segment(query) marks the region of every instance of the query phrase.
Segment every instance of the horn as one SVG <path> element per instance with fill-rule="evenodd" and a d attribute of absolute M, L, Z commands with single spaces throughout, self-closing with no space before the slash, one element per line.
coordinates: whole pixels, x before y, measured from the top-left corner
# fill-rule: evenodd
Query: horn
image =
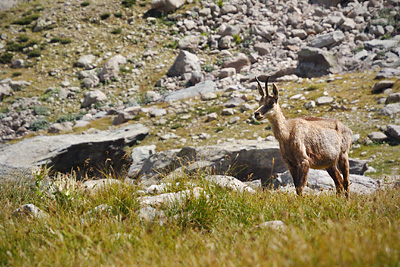
<path fill-rule="evenodd" d="M 265 84 L 265 89 L 267 96 L 269 95 L 268 90 L 268 84 L 269 78 L 272 76 L 268 76 L 266 79 Z"/>
<path fill-rule="evenodd" d="M 257 76 L 255 77 L 258 85 L 258 90 L 261 96 L 263 97 L 265 95 L 264 90 L 263 90 L 259 80 Z M 268 97 L 268 91 L 266 92 L 267 94 Z"/>

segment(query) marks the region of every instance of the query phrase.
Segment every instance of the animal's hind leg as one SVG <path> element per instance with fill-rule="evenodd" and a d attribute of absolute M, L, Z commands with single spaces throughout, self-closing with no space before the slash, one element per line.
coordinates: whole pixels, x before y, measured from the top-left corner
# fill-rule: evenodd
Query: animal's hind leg
<path fill-rule="evenodd" d="M 327 171 L 334 181 L 336 187 L 336 191 L 338 195 L 339 194 L 343 191 L 343 179 L 338 169 L 335 165 L 333 165 L 326 169 Z"/>
<path fill-rule="evenodd" d="M 347 154 L 343 154 L 339 159 L 338 165 L 343 176 L 343 185 L 346 197 L 348 197 L 349 191 L 349 163 L 348 156 Z"/>

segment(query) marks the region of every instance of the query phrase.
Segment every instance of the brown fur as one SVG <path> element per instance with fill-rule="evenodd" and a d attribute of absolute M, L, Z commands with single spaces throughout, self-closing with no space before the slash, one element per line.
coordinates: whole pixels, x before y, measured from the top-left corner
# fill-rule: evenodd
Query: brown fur
<path fill-rule="evenodd" d="M 256 119 L 261 119 L 266 118 L 270 121 L 272 130 L 279 143 L 282 156 L 293 178 L 297 192 L 300 196 L 307 180 L 307 176 L 309 168 L 320 169 L 326 169 L 329 174 L 335 182 L 337 193 L 345 192 L 348 197 L 349 185 L 349 166 L 348 155 L 352 141 L 352 131 L 336 119 L 329 119 L 310 117 L 298 118 L 287 120 L 283 114 L 278 103 L 278 90 L 275 84 L 273 84 L 273 95 L 268 95 L 267 81 L 266 83 L 266 94 L 265 96 L 260 84 L 258 83 L 260 93 L 262 97 L 260 100 L 260 107 L 254 112 Z"/>

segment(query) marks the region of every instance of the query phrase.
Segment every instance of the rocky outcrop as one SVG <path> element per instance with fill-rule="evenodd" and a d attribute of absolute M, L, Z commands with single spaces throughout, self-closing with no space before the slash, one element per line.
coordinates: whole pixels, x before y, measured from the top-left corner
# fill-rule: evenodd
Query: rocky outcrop
<path fill-rule="evenodd" d="M 0 161 L 7 169 L 18 169 L 22 170 L 44 165 L 51 166 L 56 171 L 65 172 L 69 172 L 74 169 L 88 170 L 88 167 L 97 168 L 102 168 L 106 163 L 106 159 L 111 159 L 116 168 L 126 164 L 124 147 L 133 145 L 138 141 L 143 139 L 149 134 L 149 129 L 141 124 L 134 124 L 125 127 L 110 131 L 105 131 L 93 134 L 79 135 L 39 136 L 30 139 L 26 139 L 14 144 L 0 146 Z"/>
<path fill-rule="evenodd" d="M 178 171 L 190 172 L 196 169 L 207 169 L 216 174 L 224 174 L 228 173 L 242 181 L 249 179 L 261 179 L 265 183 L 272 173 L 282 172 L 286 169 L 279 151 L 279 145 L 275 142 L 269 142 L 243 141 L 245 140 L 231 143 L 225 143 L 220 145 L 200 147 L 186 147 L 180 150 L 173 150 L 155 153 L 138 166 L 134 166 L 137 170 L 140 166 L 140 171 L 135 174 L 139 177 L 146 178 L 157 176 L 161 173 L 166 175 L 171 172 L 175 171 L 181 167 Z M 134 175 L 135 173 L 130 173 L 130 175 Z"/>
<path fill-rule="evenodd" d="M 298 54 L 298 58 L 299 62 L 298 66 L 295 72 L 296 75 L 303 77 L 310 77 L 321 76 L 333 73 L 339 73 L 342 69 L 340 65 L 338 64 L 337 60 L 333 54 L 319 48 L 308 47 L 304 47 Z"/>

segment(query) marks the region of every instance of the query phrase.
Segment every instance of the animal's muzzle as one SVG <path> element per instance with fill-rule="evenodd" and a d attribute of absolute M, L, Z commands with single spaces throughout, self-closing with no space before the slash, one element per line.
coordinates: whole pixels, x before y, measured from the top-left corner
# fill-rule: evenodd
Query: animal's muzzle
<path fill-rule="evenodd" d="M 263 119 L 263 117 L 260 112 L 256 112 L 255 111 L 254 116 L 257 120 L 259 120 Z"/>

